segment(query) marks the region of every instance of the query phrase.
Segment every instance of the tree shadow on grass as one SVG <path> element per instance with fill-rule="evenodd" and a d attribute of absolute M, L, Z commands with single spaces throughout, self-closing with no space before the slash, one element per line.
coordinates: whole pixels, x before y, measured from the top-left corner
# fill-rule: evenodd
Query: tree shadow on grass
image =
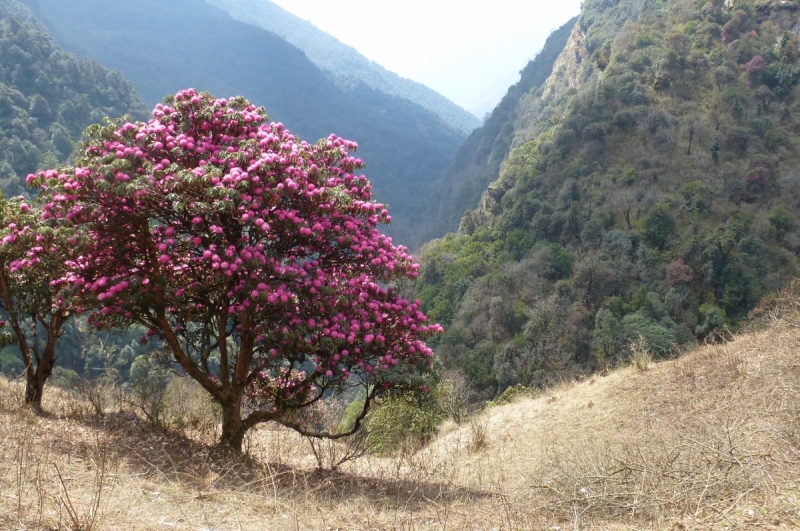
<path fill-rule="evenodd" d="M 234 493 L 239 492 L 269 497 L 310 498 L 321 504 L 339 504 L 353 499 L 377 507 L 418 511 L 432 503 L 474 502 L 493 497 L 493 493 L 459 487 L 451 484 L 414 478 L 381 478 L 334 470 L 324 470 L 265 462 L 248 455 L 235 453 L 225 448 L 203 443 L 174 431 L 157 429 L 130 412 L 115 412 L 99 417 L 87 415 L 77 419 L 86 427 L 95 431 L 97 437 L 75 441 L 72 453 L 91 460 L 98 451 L 108 452 L 112 459 L 124 464 L 131 473 L 150 479 L 180 483 L 198 492 L 199 498 L 225 491 Z"/>

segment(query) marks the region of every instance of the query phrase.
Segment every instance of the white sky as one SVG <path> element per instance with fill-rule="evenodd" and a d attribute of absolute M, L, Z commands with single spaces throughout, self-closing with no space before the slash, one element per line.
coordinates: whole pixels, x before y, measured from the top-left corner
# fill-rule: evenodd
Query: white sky
<path fill-rule="evenodd" d="M 337 38 L 388 69 L 431 87 L 480 117 L 494 106 L 508 87 L 516 81 L 519 72 L 541 49 L 549 33 L 579 13 L 581 0 L 277 0 L 272 1 Z"/>

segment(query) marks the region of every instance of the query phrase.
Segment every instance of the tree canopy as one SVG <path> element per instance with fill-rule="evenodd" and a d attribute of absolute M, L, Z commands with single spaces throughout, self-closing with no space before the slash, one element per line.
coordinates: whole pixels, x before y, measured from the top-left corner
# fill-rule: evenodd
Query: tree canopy
<path fill-rule="evenodd" d="M 294 136 L 281 123 L 268 123 L 263 110 L 238 97 L 227 101 L 190 89 L 157 106 L 150 122 L 90 127 L 85 152 L 73 169 L 43 171 L 27 178 L 46 197 L 42 216 L 76 228 L 76 236 L 90 248 L 71 263 L 63 281 L 72 287 L 71 296 L 97 327 L 125 327 L 137 323 L 148 329 L 148 337 L 163 342 L 174 361 L 223 407 L 223 442 L 239 449 L 245 431 L 259 422 L 277 421 L 303 432 L 302 411 L 327 396 L 354 387 L 364 387 L 368 393 L 360 419 L 365 416 L 371 401 L 382 394 L 424 388 L 433 354 L 423 341 L 442 327 L 427 324 L 419 302 L 408 302 L 390 283 L 397 278 L 416 278 L 419 267 L 405 249 L 377 230 L 377 224 L 392 221 L 383 205 L 372 200 L 372 188 L 365 176 L 354 174 L 364 163 L 350 154 L 358 145 L 332 135 L 314 146 Z"/>
<path fill-rule="evenodd" d="M 65 262 L 81 253 L 77 240 L 67 235 L 64 230 L 53 230 L 44 223 L 39 211 L 34 209 L 21 197 L 5 200 L 0 194 L 0 308 L 7 317 L 11 330 L 5 340 L 0 340 L 0 347 L 10 343 L 17 345 L 26 377 L 25 402 L 37 409 L 41 407 L 42 394 L 45 383 L 51 375 L 56 362 L 56 344 L 70 315 L 72 301 L 63 297 L 60 283 L 56 280 L 65 273 Z"/>

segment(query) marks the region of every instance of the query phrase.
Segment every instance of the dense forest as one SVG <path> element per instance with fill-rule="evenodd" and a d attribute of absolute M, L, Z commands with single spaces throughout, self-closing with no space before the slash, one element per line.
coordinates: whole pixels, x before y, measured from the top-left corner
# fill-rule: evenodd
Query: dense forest
<path fill-rule="evenodd" d="M 117 71 L 110 71 L 95 61 L 78 59 L 56 46 L 45 32 L 12 13 L 24 16 L 13 3 L 0 3 L 3 18 L 0 22 L 0 161 L 0 190 L 5 197 L 30 193 L 24 181 L 27 175 L 40 169 L 55 167 L 67 161 L 79 145 L 85 128 L 106 118 L 112 119 L 127 116 L 137 119 L 145 119 L 149 113 L 137 95 L 134 84 L 127 80 Z M 143 356 L 150 349 L 139 343 L 140 329 L 121 334 L 106 332 L 92 334 L 84 319 L 68 322 L 59 345 L 57 378 L 74 382 L 78 375 L 94 378 L 112 373 L 127 380 L 133 365 L 135 374 L 148 375 L 150 366 Z M 9 375 L 19 375 L 24 368 L 15 345 L 0 350 L 0 372 Z"/>
<path fill-rule="evenodd" d="M 168 95 L 188 87 L 208 91 L 221 97 L 240 95 L 265 108 L 271 120 L 283 122 L 294 134 L 312 141 L 334 134 L 359 142 L 359 155 L 367 164 L 365 173 L 374 185 L 378 199 L 392 206 L 393 222 L 386 231 L 404 245 L 415 247 L 421 244 L 427 218 L 423 213 L 416 197 L 420 186 L 435 178 L 449 163 L 465 135 L 430 111 L 406 99 L 381 92 L 363 83 L 342 91 L 300 50 L 269 31 L 234 20 L 224 11 L 201 0 L 146 1 L 121 3 L 92 0 L 65 2 L 58 0 L 24 0 L 25 4 L 47 28 L 57 44 L 80 57 L 91 57 L 136 83 L 141 97 L 151 107 Z"/>
<path fill-rule="evenodd" d="M 627 359 L 629 342 L 642 336 L 656 355 L 668 356 L 699 341 L 713 340 L 721 327 L 735 328 L 759 300 L 797 274 L 800 244 L 796 214 L 800 201 L 796 138 L 800 125 L 797 19 L 798 2 L 735 2 L 588 0 L 548 81 L 520 101 L 514 118 L 505 124 L 516 145 L 504 162 L 500 176 L 482 196 L 479 207 L 464 214 L 458 231 L 425 247 L 419 294 L 427 311 L 447 328 L 436 352 L 447 365 L 460 368 L 487 397 L 515 384 L 539 386 L 608 367 Z"/>
<path fill-rule="evenodd" d="M 317 28 L 309 22 L 301 19 L 268 0 L 208 0 L 208 2 L 225 10 L 235 19 L 261 27 L 277 34 L 305 52 L 309 59 L 326 72 L 339 87 L 347 89 L 362 82 L 376 90 L 414 102 L 431 111 L 467 135 L 481 124 L 479 119 L 433 90 L 417 82 L 401 77 L 362 55 L 356 50 Z"/>
<path fill-rule="evenodd" d="M 9 16 L 0 23 L 0 190 L 7 196 L 25 193 L 25 176 L 41 168 L 54 166 L 66 160 L 71 154 L 84 129 L 108 116 L 115 117 L 126 115 L 141 119 L 147 115 L 146 108 L 136 95 L 134 85 L 122 77 L 119 72 L 111 72 L 93 60 L 79 60 L 55 46 L 47 34 L 13 16 Z"/>

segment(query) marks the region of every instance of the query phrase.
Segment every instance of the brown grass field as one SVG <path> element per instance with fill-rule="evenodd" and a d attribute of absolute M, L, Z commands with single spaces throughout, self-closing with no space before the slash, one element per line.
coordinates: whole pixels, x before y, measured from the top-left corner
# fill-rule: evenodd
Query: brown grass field
<path fill-rule="evenodd" d="M 111 405 L 100 416 L 81 399 L 51 387 L 46 393 L 45 415 L 37 416 L 20 406 L 20 383 L 0 379 L 0 530 L 155 530 L 234 531 L 257 530 L 397 530 L 758 529 L 800 529 L 800 313 L 794 300 L 781 311 L 768 316 L 765 330 L 738 335 L 725 344 L 705 346 L 674 360 L 633 366 L 550 390 L 542 396 L 488 409 L 462 425 L 446 424 L 428 447 L 383 458 L 368 456 L 345 463 L 336 470 L 319 470 L 309 442 L 287 430 L 263 427 L 249 437 L 246 456 L 231 456 L 212 447 L 213 429 L 156 430 L 134 414 Z M 344 451 L 340 444 L 323 445 L 320 457 L 326 463 Z"/>

